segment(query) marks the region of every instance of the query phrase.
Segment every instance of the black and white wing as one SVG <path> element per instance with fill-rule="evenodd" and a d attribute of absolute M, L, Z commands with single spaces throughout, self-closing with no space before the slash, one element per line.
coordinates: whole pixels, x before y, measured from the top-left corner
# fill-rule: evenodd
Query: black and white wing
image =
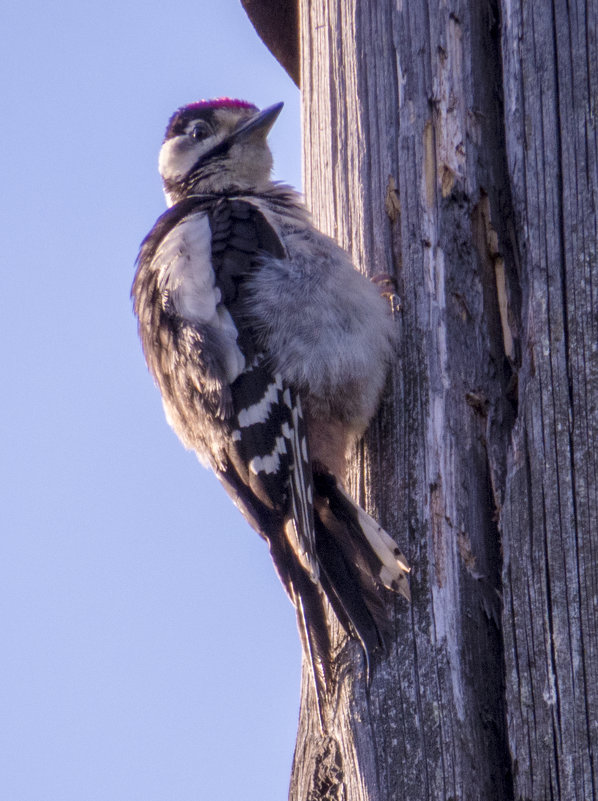
<path fill-rule="evenodd" d="M 142 244 L 132 293 L 145 357 L 160 388 L 167 418 L 183 442 L 214 470 L 231 497 L 252 526 L 267 540 L 277 572 L 296 608 L 302 643 L 312 670 L 319 703 L 327 690 L 330 646 L 315 544 L 312 473 L 299 393 L 271 370 L 268 355 L 259 349 L 245 302 L 244 284 L 264 258 L 284 258 L 286 252 L 276 234 L 257 208 L 246 200 L 188 198 L 165 212 Z"/>
<path fill-rule="evenodd" d="M 315 582 L 318 576 L 313 523 L 313 487 L 307 441 L 299 394 L 270 369 L 268 354 L 259 350 L 244 295 L 244 284 L 264 258 L 285 258 L 284 246 L 261 212 L 245 199 L 206 200 L 200 197 L 187 199 L 166 211 L 142 245 L 133 292 L 146 359 L 162 391 L 167 417 L 183 441 L 214 469 L 253 526 L 270 542 L 272 551 L 296 560 Z M 276 564 L 284 584 L 293 597 L 287 564 Z M 271 541 L 284 535 L 288 548 Z"/>
<path fill-rule="evenodd" d="M 185 445 L 195 450 L 202 461 L 212 467 L 243 515 L 268 543 L 276 569 L 295 607 L 305 654 L 310 663 L 321 712 L 330 686 L 331 654 L 325 602 L 327 598 L 342 625 L 362 642 L 368 671 L 370 656 L 381 644 L 388 618 L 378 588 L 385 586 L 408 597 L 407 564 L 390 537 L 345 492 L 334 476 L 311 464 L 299 390 L 273 369 L 271 356 L 260 345 L 259 328 L 254 326 L 250 305 L 260 300 L 248 297 L 248 280 L 270 259 L 287 258 L 281 241 L 258 207 L 248 199 L 200 196 L 190 197 L 169 209 L 158 221 L 142 245 L 133 290 L 142 344 L 148 364 L 161 390 L 167 418 Z"/>

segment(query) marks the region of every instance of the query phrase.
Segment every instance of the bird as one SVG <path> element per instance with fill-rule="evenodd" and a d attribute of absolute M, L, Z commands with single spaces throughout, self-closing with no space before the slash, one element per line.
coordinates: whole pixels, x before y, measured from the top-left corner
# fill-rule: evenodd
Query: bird
<path fill-rule="evenodd" d="M 328 617 L 330 608 L 346 632 L 361 644 L 368 677 L 374 652 L 383 648 L 388 621 L 383 588 L 410 599 L 408 562 L 391 536 L 350 497 L 347 488 L 348 453 L 377 412 L 396 345 L 395 325 L 387 303 L 373 283 L 355 269 L 347 252 L 314 226 L 298 191 L 271 178 L 273 157 L 266 139 L 283 106 L 282 102 L 261 110 L 250 102 L 227 97 L 193 102 L 176 110 L 169 120 L 158 159 L 167 207 L 141 244 L 131 294 L 146 363 L 159 389 L 167 420 L 186 448 L 195 451 L 201 463 L 212 469 L 244 517 L 266 542 L 279 577 L 296 610 L 300 636 L 321 711 L 332 691 L 333 663 Z"/>

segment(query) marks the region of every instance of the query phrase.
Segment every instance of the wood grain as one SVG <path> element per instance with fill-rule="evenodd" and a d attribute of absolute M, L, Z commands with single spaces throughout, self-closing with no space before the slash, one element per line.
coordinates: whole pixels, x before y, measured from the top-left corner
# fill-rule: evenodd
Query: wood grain
<path fill-rule="evenodd" d="M 331 620 L 336 648 L 336 695 L 327 713 L 326 732 L 321 732 L 306 671 L 290 797 L 302 801 L 597 801 L 598 790 L 594 757 L 598 750 L 598 315 L 597 218 L 598 6 L 588 1 L 460 0 L 300 0 L 306 196 L 316 223 L 351 252 L 358 270 L 395 275 L 400 303 L 394 311 L 400 342 L 383 407 L 354 456 L 351 491 L 397 540 L 412 564 L 412 605 L 388 596 L 394 635 L 367 688 L 360 649 Z"/>
<path fill-rule="evenodd" d="M 402 335 L 385 405 L 356 456 L 352 491 L 406 549 L 412 565 L 413 606 L 388 598 L 394 617 L 394 642 L 377 666 L 369 692 L 364 686 L 359 650 L 347 644 L 341 658 L 339 700 L 328 739 L 319 738 L 305 691 L 291 793 L 292 799 L 504 799 L 512 797 L 506 722 L 500 611 L 501 556 L 496 512 L 503 495 L 507 444 L 515 413 L 508 392 L 514 370 L 505 354 L 496 273 L 499 240 L 503 295 L 513 296 L 512 315 L 518 315 L 518 279 L 506 224 L 508 193 L 500 95 L 500 52 L 498 18 L 489 4 L 448 8 L 444 3 L 302 2 L 305 186 L 316 223 L 352 251 L 357 267 L 371 275 L 386 271 L 396 276 L 401 308 L 395 319 Z M 331 737 L 336 741 L 343 790 L 330 795 L 316 789 L 315 776 Z M 387 213 L 389 191 L 393 192 L 392 214 Z M 514 319 L 512 342 L 519 337 Z"/>

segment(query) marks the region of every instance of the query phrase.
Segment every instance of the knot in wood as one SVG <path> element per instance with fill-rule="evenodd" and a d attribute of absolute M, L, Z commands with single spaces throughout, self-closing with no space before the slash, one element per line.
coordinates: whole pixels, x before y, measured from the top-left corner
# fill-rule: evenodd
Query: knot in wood
<path fill-rule="evenodd" d="M 318 753 L 314 760 L 314 769 L 311 787 L 307 797 L 307 801 L 346 801 L 346 793 L 341 752 L 337 741 L 334 737 L 328 736 L 322 738 L 319 744 Z"/>

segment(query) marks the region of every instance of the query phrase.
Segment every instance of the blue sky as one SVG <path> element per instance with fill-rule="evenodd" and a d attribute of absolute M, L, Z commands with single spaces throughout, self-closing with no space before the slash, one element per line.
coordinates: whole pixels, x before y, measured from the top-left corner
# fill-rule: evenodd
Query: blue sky
<path fill-rule="evenodd" d="M 182 103 L 209 96 L 239 96 L 264 106 L 284 99 L 286 105 L 271 135 L 277 176 L 299 186 L 301 179 L 299 93 L 256 36 L 238 2 L 62 2 L 58 4 L 5 0 L 1 18 L 2 80 L 2 312 L 0 316 L 3 373 L 0 532 L 0 798 L 10 801 L 272 801 L 286 797 L 298 712 L 300 651 L 293 610 L 278 582 L 263 542 L 249 529 L 212 476 L 178 442 L 164 420 L 160 401 L 143 361 L 128 297 L 138 244 L 165 206 L 155 163 L 169 114 Z"/>

